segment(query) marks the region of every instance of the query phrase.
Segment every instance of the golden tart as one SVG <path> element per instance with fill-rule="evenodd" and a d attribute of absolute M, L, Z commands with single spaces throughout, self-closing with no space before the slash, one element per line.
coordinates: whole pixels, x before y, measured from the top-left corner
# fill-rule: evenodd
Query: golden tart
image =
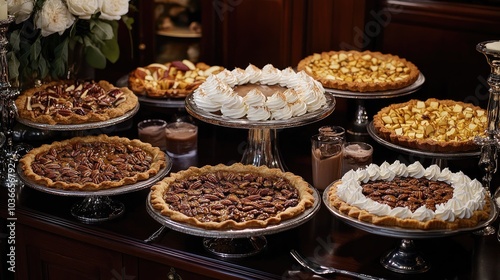
<path fill-rule="evenodd" d="M 433 152 L 450 152 L 469 151 L 479 148 L 474 142 L 474 137 L 484 135 L 487 124 L 487 115 L 485 110 L 477 106 L 471 104 L 450 100 L 439 100 L 434 98 L 430 98 L 425 101 L 415 99 L 402 103 L 390 105 L 382 109 L 374 116 L 373 121 L 374 129 L 380 137 L 392 143 L 406 147 Z"/>
<path fill-rule="evenodd" d="M 314 205 L 313 189 L 299 176 L 273 168 L 262 166 L 244 165 L 239 162 L 229 166 L 221 164 L 213 166 L 195 167 L 176 173 L 172 173 L 151 188 L 151 205 L 171 220 L 207 229 L 231 229 L 262 228 L 299 215 Z"/>
<path fill-rule="evenodd" d="M 362 52 L 353 50 L 349 51 L 332 51 L 313 54 L 301 60 L 298 65 L 297 70 L 304 71 L 320 82 L 327 88 L 356 92 L 376 92 L 404 88 L 414 83 L 417 79 L 420 73 L 418 69 L 414 64 L 399 56 L 377 52 L 365 51 Z"/>
<path fill-rule="evenodd" d="M 436 229 L 455 229 L 476 227 L 480 222 L 489 219 L 492 205 L 489 198 L 480 182 L 465 175 L 461 172 L 453 173 L 446 168 L 441 170 L 437 165 L 431 165 L 425 169 L 418 161 L 407 166 L 397 161 L 392 164 L 385 162 L 379 166 L 372 164 L 365 169 L 353 170 L 346 173 L 342 178 L 327 189 L 327 203 L 342 213 L 358 220 L 375 225 L 427 230 Z"/>
<path fill-rule="evenodd" d="M 188 60 L 183 60 L 164 63 L 153 63 L 143 67 L 139 67 L 135 69 L 129 74 L 128 85 L 135 94 L 145 96 L 156 98 L 181 98 L 186 96 L 192 92 L 211 75 L 219 72 L 225 68 L 218 66 L 210 66 L 202 62 L 194 63 Z"/>
<path fill-rule="evenodd" d="M 37 123 L 54 125 L 55 124 L 77 124 L 104 121 L 121 116 L 138 106 L 138 98 L 127 88 L 118 88 L 106 81 L 76 81 L 67 80 L 48 83 L 41 86 L 29 89 L 23 92 L 15 101 L 19 114 L 20 118 Z"/>
<path fill-rule="evenodd" d="M 66 190 L 89 191 L 94 191 L 119 187 L 145 180 L 157 174 L 165 165 L 166 155 L 158 148 L 135 139 L 131 140 L 123 137 L 100 135 L 96 136 L 77 137 L 59 142 L 44 145 L 33 149 L 20 159 L 20 164 L 25 176 L 35 183 L 46 187 Z"/>

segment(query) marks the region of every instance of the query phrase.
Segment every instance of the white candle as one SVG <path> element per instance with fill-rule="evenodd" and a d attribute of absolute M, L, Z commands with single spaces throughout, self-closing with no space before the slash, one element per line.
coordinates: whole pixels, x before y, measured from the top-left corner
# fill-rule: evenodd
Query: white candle
<path fill-rule="evenodd" d="M 6 20 L 8 18 L 7 5 L 7 0 L 0 0 L 0 20 Z"/>
<path fill-rule="evenodd" d="M 485 44 L 486 49 L 494 51 L 500 51 L 500 41 L 494 41 L 496 42 L 492 42 Z"/>

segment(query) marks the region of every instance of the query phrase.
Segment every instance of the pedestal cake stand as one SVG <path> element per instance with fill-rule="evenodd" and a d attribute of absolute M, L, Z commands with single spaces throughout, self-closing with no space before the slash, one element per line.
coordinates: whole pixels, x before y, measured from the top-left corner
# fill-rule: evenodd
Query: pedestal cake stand
<path fill-rule="evenodd" d="M 301 214 L 293 218 L 282 221 L 278 224 L 268 226 L 264 228 L 253 228 L 225 230 L 212 230 L 174 221 L 167 217 L 162 215 L 160 211 L 154 208 L 151 203 L 149 194 L 146 203 L 146 208 L 151 217 L 164 226 L 182 233 L 203 237 L 203 245 L 206 250 L 220 257 L 229 258 L 240 258 L 254 255 L 266 248 L 267 242 L 265 235 L 273 234 L 297 227 L 310 220 L 317 212 L 320 208 L 321 204 L 321 199 L 318 191 L 311 187 L 314 191 L 314 202 L 313 206 L 307 209 Z"/>
<path fill-rule="evenodd" d="M 256 166 L 265 165 L 271 168 L 278 168 L 284 171 L 285 167 L 281 160 L 279 150 L 277 129 L 296 127 L 315 122 L 324 119 L 334 111 L 336 102 L 334 96 L 329 93 L 325 93 L 326 103 L 323 107 L 316 111 L 307 113 L 301 116 L 283 120 L 275 120 L 253 121 L 246 119 L 232 119 L 218 114 L 205 111 L 201 109 L 195 104 L 193 94 L 188 95 L 185 100 L 187 112 L 199 120 L 216 125 L 233 128 L 248 129 L 248 145 L 243 154 L 241 162 L 244 164 L 251 164 Z"/>
<path fill-rule="evenodd" d="M 343 90 L 339 90 L 330 88 L 325 88 L 325 91 L 330 93 L 336 97 L 346 98 L 351 99 L 355 99 L 357 104 L 354 115 L 354 119 L 352 124 L 350 128 L 348 128 L 348 133 L 355 135 L 367 135 L 366 127 L 369 122 L 369 118 L 364 103 L 365 100 L 380 99 L 393 98 L 408 95 L 413 93 L 417 91 L 421 88 L 425 81 L 424 74 L 420 73 L 416 81 L 412 84 L 406 87 L 399 89 L 385 91 L 375 92 L 355 92 Z"/>
<path fill-rule="evenodd" d="M 444 229 L 428 230 L 410 229 L 388 226 L 379 226 L 358 220 L 343 213 L 334 207 L 330 205 L 328 198 L 328 193 L 333 183 L 323 192 L 323 201 L 329 211 L 336 217 L 348 224 L 362 230 L 373 234 L 396 238 L 400 238 L 401 241 L 398 247 L 390 251 L 380 259 L 380 263 L 387 269 L 395 272 L 407 274 L 416 274 L 428 271 L 432 266 L 417 249 L 413 241 L 415 239 L 423 239 L 444 237 L 451 236 L 466 232 L 472 232 L 482 228 L 496 219 L 498 211 L 490 197 L 491 213 L 487 220 L 483 221 L 474 227 L 470 228 L 462 228 L 454 230 Z"/>

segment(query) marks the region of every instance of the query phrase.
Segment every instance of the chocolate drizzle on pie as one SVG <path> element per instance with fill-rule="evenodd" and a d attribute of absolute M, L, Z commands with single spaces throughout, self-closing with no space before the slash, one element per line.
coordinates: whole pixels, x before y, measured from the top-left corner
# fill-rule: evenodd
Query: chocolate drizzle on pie
<path fill-rule="evenodd" d="M 453 189 L 448 183 L 439 181 L 431 180 L 424 178 L 409 178 L 396 177 L 392 181 L 376 180 L 361 184 L 363 194 L 367 197 L 377 202 L 388 205 L 392 208 L 399 207 L 408 207 L 412 212 L 422 206 L 432 210 L 436 210 L 436 205 L 446 202 L 453 197 Z"/>

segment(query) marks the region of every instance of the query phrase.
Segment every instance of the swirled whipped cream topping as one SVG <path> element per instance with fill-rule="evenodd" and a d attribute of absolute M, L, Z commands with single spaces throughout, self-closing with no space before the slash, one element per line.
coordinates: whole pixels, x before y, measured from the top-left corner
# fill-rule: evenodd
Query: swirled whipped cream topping
<path fill-rule="evenodd" d="M 325 90 L 321 84 L 303 71 L 297 73 L 290 67 L 281 70 L 268 63 L 261 69 L 250 63 L 245 69 L 236 68 L 231 71 L 225 70 L 215 75 L 209 76 L 206 81 L 193 92 L 193 100 L 200 109 L 210 112 L 219 112 L 224 116 L 231 118 L 246 118 L 250 120 L 267 120 L 271 119 L 282 120 L 303 115 L 321 109 L 326 103 Z M 240 99 L 236 98 L 239 94 L 233 88 L 253 84 L 270 88 L 279 86 L 285 89 L 264 93 L 257 87 L 250 90 Z"/>
<path fill-rule="evenodd" d="M 437 219 L 452 222 L 456 219 L 466 219 L 471 217 L 474 211 L 483 209 L 485 202 L 485 194 L 484 189 L 478 180 L 470 178 L 461 172 L 453 173 L 447 168 L 441 169 L 435 164 L 425 168 L 418 161 L 407 166 L 397 161 L 391 164 L 385 162 L 380 165 L 371 164 L 364 169 L 352 170 L 348 171 L 341 179 L 341 183 L 337 187 L 337 196 L 344 201 L 349 204 L 379 216 L 392 216 L 404 219 L 410 218 L 425 222 L 433 219 Z M 408 207 L 399 207 L 391 208 L 389 205 L 377 202 L 366 196 L 362 193 L 362 188 L 361 184 L 378 180 L 391 181 L 396 177 L 423 178 L 430 180 L 445 182 L 453 188 L 453 196 L 447 202 L 436 205 L 434 210 L 429 209 L 425 205 L 421 206 L 412 212 Z"/>

